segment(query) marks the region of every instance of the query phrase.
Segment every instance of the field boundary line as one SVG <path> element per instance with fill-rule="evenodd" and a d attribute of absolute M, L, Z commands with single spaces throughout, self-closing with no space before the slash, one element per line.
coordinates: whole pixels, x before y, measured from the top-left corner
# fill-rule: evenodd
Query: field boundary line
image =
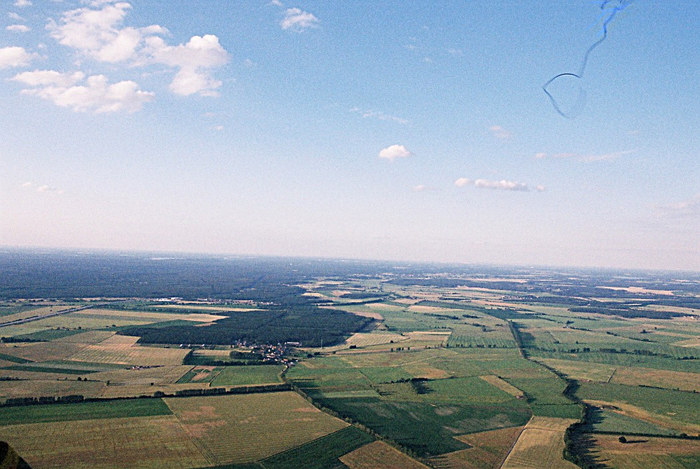
<path fill-rule="evenodd" d="M 497 467 L 501 469 L 512 452 L 515 446 L 527 427 L 528 424 L 533 420 L 534 416 L 533 414 L 528 421 L 522 428 L 522 429 L 518 435 L 518 436 L 513 442 L 510 447 L 508 451 L 502 459 Z"/>
<path fill-rule="evenodd" d="M 213 465 L 220 465 L 221 463 L 215 460 L 213 453 L 203 442 L 199 442 L 188 430 L 178 415 L 169 404 L 166 399 L 163 398 L 162 400 L 170 410 L 172 413 L 183 432 L 202 455 L 206 459 Z"/>

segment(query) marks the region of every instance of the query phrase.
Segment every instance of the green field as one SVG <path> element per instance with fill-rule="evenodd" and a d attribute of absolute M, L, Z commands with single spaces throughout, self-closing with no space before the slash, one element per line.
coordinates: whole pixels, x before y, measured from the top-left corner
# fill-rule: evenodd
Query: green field
<path fill-rule="evenodd" d="M 148 398 L 144 399 L 137 399 L 106 401 L 85 402 L 72 404 L 56 404 L 4 407 L 0 407 L 0 426 L 45 422 L 51 422 L 117 418 L 168 415 L 172 413 L 166 404 L 161 399 Z"/>
<path fill-rule="evenodd" d="M 212 387 L 260 384 L 278 383 L 281 382 L 280 375 L 282 371 L 282 366 L 278 365 L 251 365 L 247 366 L 231 366 L 223 367 L 218 375 L 215 376 L 211 382 Z"/>
<path fill-rule="evenodd" d="M 695 425 L 700 425 L 700 394 L 696 393 L 662 389 L 612 384 L 590 383 L 582 383 L 575 394 L 582 399 L 612 402 L 620 402 L 630 404 L 655 414 L 671 417 L 675 420 Z"/>
<path fill-rule="evenodd" d="M 296 469 L 300 468 L 311 469 L 325 469 L 333 467 L 343 467 L 338 458 L 374 440 L 370 435 L 352 426 L 350 426 L 296 448 L 282 452 L 261 461 L 263 469 Z"/>
<path fill-rule="evenodd" d="M 609 410 L 602 409 L 594 412 L 591 421 L 586 427 L 586 431 L 591 432 L 603 432 L 655 435 L 661 435 L 665 436 L 672 435 L 677 435 L 680 433 L 642 420 L 637 419 Z"/>

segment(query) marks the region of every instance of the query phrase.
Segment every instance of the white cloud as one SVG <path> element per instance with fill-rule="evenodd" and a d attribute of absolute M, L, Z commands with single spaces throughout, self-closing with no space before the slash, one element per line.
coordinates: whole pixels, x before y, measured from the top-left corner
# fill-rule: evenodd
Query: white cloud
<path fill-rule="evenodd" d="M 303 11 L 298 8 L 290 8 L 286 10 L 284 19 L 282 20 L 280 24 L 283 30 L 291 30 L 301 32 L 309 28 L 318 26 L 319 19 L 311 13 Z"/>
<path fill-rule="evenodd" d="M 398 158 L 404 158 L 412 156 L 412 154 L 405 146 L 396 144 L 383 149 L 379 153 L 379 158 L 387 159 L 393 161 Z"/>
<path fill-rule="evenodd" d="M 387 121 L 392 121 L 404 125 L 410 122 L 406 119 L 391 115 L 385 113 L 380 111 L 367 110 L 363 110 L 356 107 L 351 109 L 350 108 L 350 112 L 360 114 L 364 118 L 373 118 L 378 120 Z"/>
<path fill-rule="evenodd" d="M 37 188 L 37 192 L 44 193 L 49 193 L 62 194 L 65 192 L 61 189 L 60 189 L 47 185 L 42 185 Z"/>
<path fill-rule="evenodd" d="M 279 0 L 271 0 L 270 5 L 281 7 L 283 7 L 284 6 L 282 2 Z"/>
<path fill-rule="evenodd" d="M 9 18 L 15 21 L 24 21 L 24 18 L 18 14 L 14 12 L 9 12 L 8 15 Z"/>
<path fill-rule="evenodd" d="M 541 185 L 537 185 L 535 188 L 536 191 L 540 192 L 544 192 L 546 190 L 545 186 Z"/>
<path fill-rule="evenodd" d="M 64 13 L 58 23 L 53 21 L 47 26 L 52 36 L 62 44 L 100 62 L 113 63 L 126 63 L 132 66 L 163 65 L 177 69 L 169 87 L 173 93 L 185 96 L 196 94 L 207 96 L 215 96 L 219 94 L 215 91 L 223 84 L 211 76 L 210 69 L 221 66 L 229 61 L 229 55 L 220 44 L 216 35 L 192 36 L 187 43 L 172 46 L 166 43 L 160 36 L 169 33 L 167 29 L 159 25 L 153 25 L 141 28 L 127 27 L 123 25 L 125 17 L 132 8 L 131 3 L 95 0 L 87 7 L 71 10 Z"/>
<path fill-rule="evenodd" d="M 496 138 L 501 139 L 508 139 L 512 137 L 512 133 L 506 129 L 505 129 L 499 125 L 494 125 L 489 127 L 489 129 Z"/>
<path fill-rule="evenodd" d="M 92 111 L 96 113 L 107 113 L 119 111 L 135 112 L 141 109 L 143 104 L 154 99 L 154 93 L 140 90 L 138 84 L 132 81 L 121 81 L 110 85 L 107 78 L 103 75 L 95 75 L 88 77 L 84 84 L 77 84 L 84 79 L 84 74 L 77 72 L 73 74 L 64 74 L 53 71 L 34 71 L 17 75 L 12 79 L 35 88 L 24 89 L 22 93 L 36 96 L 50 101 L 57 105 L 81 112 Z"/>
<path fill-rule="evenodd" d="M 27 66 L 33 59 L 37 57 L 37 54 L 27 52 L 24 48 L 16 46 L 11 46 L 9 47 L 0 48 L 0 69 L 6 68 Z"/>
<path fill-rule="evenodd" d="M 58 72 L 51 70 L 37 70 L 33 71 L 23 72 L 14 76 L 11 80 L 19 82 L 29 86 L 48 86 L 69 87 L 79 82 L 84 79 L 84 74 L 81 72 L 76 72 L 71 74 Z"/>
<path fill-rule="evenodd" d="M 14 25 L 10 25 L 5 28 L 7 31 L 25 33 L 23 32 L 27 32 L 31 30 L 32 29 L 27 26 L 22 24 L 12 24 Z"/>
<path fill-rule="evenodd" d="M 209 69 L 223 65 L 229 61 L 229 55 L 220 44 L 217 35 L 206 35 L 202 37 L 194 35 L 187 43 L 176 46 L 169 46 L 159 37 L 151 37 L 147 39 L 146 53 L 150 62 L 179 68 L 170 86 L 171 91 L 177 94 L 185 96 L 197 93 L 207 96 L 216 95 L 216 89 L 220 87 L 222 83 L 211 76 Z"/>
<path fill-rule="evenodd" d="M 591 154 L 569 153 L 559 153 L 550 155 L 543 152 L 536 153 L 534 158 L 539 159 L 551 158 L 558 159 L 573 159 L 585 162 L 593 162 L 614 160 L 626 155 L 634 153 L 637 150 L 625 150 L 623 151 L 613 152 L 602 154 Z"/>
<path fill-rule="evenodd" d="M 18 8 L 22 8 L 27 7 L 32 5 L 32 2 L 29 0 L 17 0 L 14 2 L 14 6 Z"/>
<path fill-rule="evenodd" d="M 28 181 L 22 184 L 22 187 L 30 187 L 32 186 L 32 182 Z"/>
<path fill-rule="evenodd" d="M 514 181 L 507 180 L 491 181 L 493 180 L 479 179 L 473 180 L 461 177 L 457 179 L 454 184 L 458 187 L 464 187 L 468 185 L 473 185 L 474 187 L 488 189 L 512 191 L 529 191 L 530 189 L 527 184 Z M 536 186 L 536 190 L 540 192 L 545 190 L 544 186 L 540 186 Z"/>

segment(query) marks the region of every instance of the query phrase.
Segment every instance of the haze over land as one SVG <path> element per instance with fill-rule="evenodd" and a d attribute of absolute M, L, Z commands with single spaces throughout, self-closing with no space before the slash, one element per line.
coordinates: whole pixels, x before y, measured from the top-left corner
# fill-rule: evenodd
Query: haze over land
<path fill-rule="evenodd" d="M 566 119 L 555 111 L 541 87 L 554 75 L 578 70 L 584 53 L 601 35 L 601 3 L 588 1 L 504 2 L 382 2 L 380 6 L 354 1 L 139 2 L 18 0 L 0 6 L 0 246 L 192 252 L 518 264 L 539 264 L 700 270 L 700 217 L 697 66 L 700 61 L 700 7 L 694 2 L 632 1 L 608 24 L 608 38 L 591 53 L 582 85 L 586 92 L 585 105 L 576 119 Z"/>

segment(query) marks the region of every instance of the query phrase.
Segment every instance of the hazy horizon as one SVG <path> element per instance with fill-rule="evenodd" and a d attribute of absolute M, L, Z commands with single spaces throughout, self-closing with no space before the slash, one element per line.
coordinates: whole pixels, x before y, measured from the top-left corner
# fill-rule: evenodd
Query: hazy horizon
<path fill-rule="evenodd" d="M 0 6 L 0 93 L 4 111 L 0 117 L 0 246 L 77 250 L 140 251 L 502 265 L 699 271 L 700 267 L 699 100 L 695 77 L 700 57 L 700 6 L 690 2 L 454 2 L 392 1 L 370 6 L 362 2 L 212 1 L 197 5 L 184 1 L 119 2 L 110 0 L 49 2 L 18 0 Z M 581 79 L 567 78 L 551 88 L 563 107 L 581 105 L 566 118 L 558 113 L 541 87 L 557 74 L 579 72 L 586 53 L 601 37 L 606 18 L 608 37 L 589 53 Z M 585 92 L 585 102 L 577 103 L 579 84 Z"/>

